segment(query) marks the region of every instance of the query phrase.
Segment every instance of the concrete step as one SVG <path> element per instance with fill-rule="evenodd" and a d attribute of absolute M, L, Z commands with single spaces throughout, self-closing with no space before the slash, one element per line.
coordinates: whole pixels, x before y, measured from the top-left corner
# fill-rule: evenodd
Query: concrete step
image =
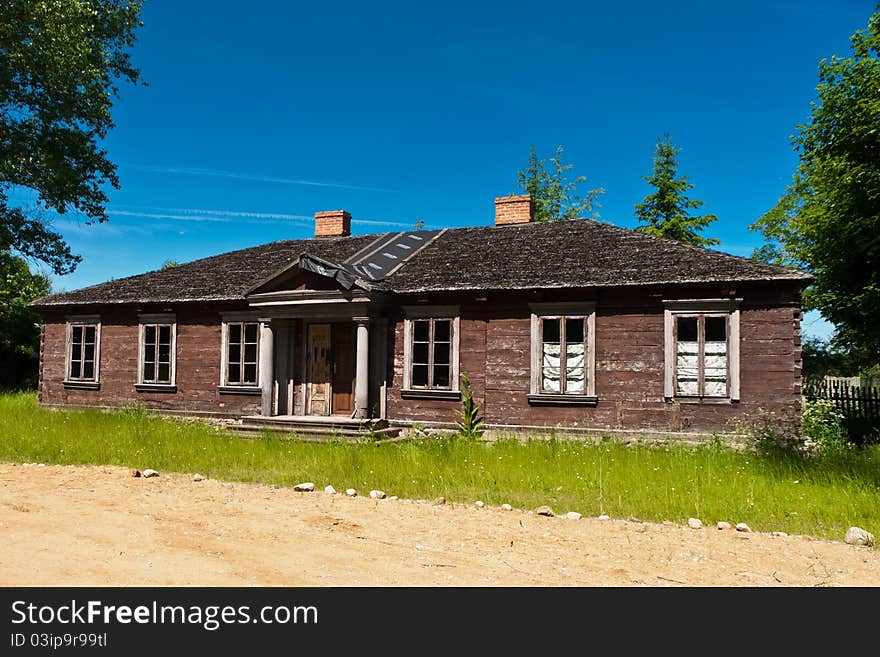
<path fill-rule="evenodd" d="M 371 437 L 369 430 L 354 428 L 350 426 L 344 428 L 325 425 L 307 424 L 303 425 L 286 422 L 248 422 L 237 425 L 231 425 L 226 428 L 229 432 L 239 435 L 253 437 L 265 432 L 269 432 L 288 437 L 294 433 L 298 439 L 306 440 L 325 441 L 336 439 L 341 439 L 354 442 Z M 377 428 L 372 435 L 378 440 L 385 440 L 397 437 L 402 432 L 400 428 Z"/>

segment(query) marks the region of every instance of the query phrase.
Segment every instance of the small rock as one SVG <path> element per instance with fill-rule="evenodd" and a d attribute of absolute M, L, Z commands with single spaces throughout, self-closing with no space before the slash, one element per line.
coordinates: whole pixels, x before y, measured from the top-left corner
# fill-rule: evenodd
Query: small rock
<path fill-rule="evenodd" d="M 129 469 L 129 475 L 136 478 L 142 476 L 142 474 L 139 470 L 135 469 L 131 469 L 130 471 Z"/>
<path fill-rule="evenodd" d="M 752 530 L 747 524 L 743 523 L 738 523 L 735 527 L 736 531 L 741 532 L 748 533 L 752 532 Z"/>
<path fill-rule="evenodd" d="M 629 516 L 627 521 L 634 523 L 642 523 L 643 521 L 637 517 L 633 516 Z"/>
<path fill-rule="evenodd" d="M 606 514 L 601 514 L 603 515 L 600 515 L 596 518 L 599 520 L 605 521 L 606 520 L 610 520 L 610 516 Z"/>
<path fill-rule="evenodd" d="M 373 499 L 384 499 L 386 498 L 386 494 L 384 491 L 378 490 L 371 490 L 369 494 L 369 496 Z"/>
<path fill-rule="evenodd" d="M 353 488 L 350 488 L 346 489 L 345 494 L 348 496 L 353 497 L 357 496 L 357 491 Z"/>
<path fill-rule="evenodd" d="M 399 499 L 398 496 L 395 496 L 393 495 L 387 498 L 390 501 L 394 501 Z"/>
<path fill-rule="evenodd" d="M 142 474 L 142 476 L 146 478 L 159 476 L 159 474 L 156 470 L 152 469 L 145 469 Z"/>
<path fill-rule="evenodd" d="M 193 482 L 200 482 L 205 480 L 205 478 L 202 474 L 196 473 L 195 473 L 192 478 Z"/>
<path fill-rule="evenodd" d="M 845 536 L 845 541 L 847 544 L 861 546 L 872 546 L 875 542 L 875 538 L 873 534 L 859 527 L 853 526 L 848 529 Z"/>
<path fill-rule="evenodd" d="M 732 529 L 732 525 L 728 522 L 724 521 L 719 521 L 716 526 L 718 530 L 728 530 Z"/>
<path fill-rule="evenodd" d="M 36 465 L 38 466 L 36 467 L 45 467 L 45 463 L 40 463 Z"/>
<path fill-rule="evenodd" d="M 698 519 L 693 517 L 689 517 L 687 521 L 688 526 L 693 529 L 700 529 L 703 527 L 703 523 Z"/>
<path fill-rule="evenodd" d="M 312 482 L 304 482 L 298 484 L 293 487 L 295 492 L 313 492 L 315 488 L 315 484 Z"/>
<path fill-rule="evenodd" d="M 327 494 L 336 494 L 337 492 L 335 488 L 331 485 L 327 485 L 323 491 Z"/>
<path fill-rule="evenodd" d="M 433 500 L 433 505 L 442 505 L 446 504 L 446 498 L 442 496 L 439 496 Z"/>
<path fill-rule="evenodd" d="M 664 520 L 662 523 L 663 526 L 672 527 L 677 526 L 677 523 L 668 520 Z"/>
<path fill-rule="evenodd" d="M 546 505 L 542 505 L 535 509 L 535 514 L 543 516 L 551 517 L 555 516 L 555 514 L 551 507 Z"/>
<path fill-rule="evenodd" d="M 582 514 L 579 513 L 574 511 L 570 511 L 565 514 L 565 518 L 572 520 L 577 520 L 581 519 L 582 515 Z"/>
<path fill-rule="evenodd" d="M 475 503 L 475 506 L 478 508 L 483 508 L 485 505 L 483 501 L 479 500 L 478 499 Z"/>
<path fill-rule="evenodd" d="M 788 535 L 786 532 L 778 531 L 774 531 L 773 533 L 772 531 L 772 536 L 777 537 L 788 537 Z"/>
<path fill-rule="evenodd" d="M 500 508 L 503 510 L 508 511 L 512 511 L 513 509 L 513 507 L 509 504 L 505 503 L 503 504 L 502 504 Z"/>

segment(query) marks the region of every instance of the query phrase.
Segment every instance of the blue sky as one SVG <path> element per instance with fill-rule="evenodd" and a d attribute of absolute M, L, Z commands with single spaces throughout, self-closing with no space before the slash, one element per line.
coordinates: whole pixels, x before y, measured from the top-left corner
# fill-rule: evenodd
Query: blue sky
<path fill-rule="evenodd" d="M 86 227 L 74 216 L 58 218 L 56 225 L 84 260 L 74 274 L 52 278 L 56 290 L 71 289 L 157 268 L 167 259 L 184 261 L 274 240 L 312 236 L 314 211 L 344 208 L 353 214 L 353 233 L 367 233 L 411 227 L 420 218 L 431 228 L 491 224 L 494 197 L 516 192 L 516 172 L 524 166 L 530 144 L 549 157 L 560 143 L 574 175 L 587 175 L 586 187 L 602 187 L 600 218 L 623 227 L 634 227 L 633 205 L 651 191 L 641 177 L 649 173 L 655 140 L 666 131 L 681 149 L 680 170 L 696 185 L 691 195 L 706 202 L 703 209 L 720 217 L 706 234 L 722 239 L 721 251 L 747 256 L 761 239 L 746 227 L 775 203 L 797 164 L 789 139 L 797 123 L 807 120 L 820 58 L 847 54 L 851 32 L 864 27 L 875 5 L 871 0 L 702 2 L 311 3 L 147 0 L 134 56 L 149 87 L 125 87 L 113 113 L 117 125 L 104 144 L 118 168 L 123 189 L 110 191 L 109 223 Z M 811 314 L 803 322 L 806 334 L 828 335 L 828 325 Z"/>

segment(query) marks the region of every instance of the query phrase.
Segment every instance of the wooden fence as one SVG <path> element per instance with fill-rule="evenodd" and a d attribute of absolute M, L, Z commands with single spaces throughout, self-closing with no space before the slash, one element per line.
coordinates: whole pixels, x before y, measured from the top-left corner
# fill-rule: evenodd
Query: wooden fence
<path fill-rule="evenodd" d="M 803 388 L 803 394 L 808 400 L 823 399 L 832 401 L 837 409 L 843 414 L 850 438 L 854 442 L 880 442 L 880 387 L 872 386 L 852 386 L 840 381 L 816 380 L 818 381 L 806 381 Z"/>

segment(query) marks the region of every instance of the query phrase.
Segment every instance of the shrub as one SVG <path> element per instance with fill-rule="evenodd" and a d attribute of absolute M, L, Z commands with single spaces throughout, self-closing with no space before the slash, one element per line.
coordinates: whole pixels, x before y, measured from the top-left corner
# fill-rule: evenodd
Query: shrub
<path fill-rule="evenodd" d="M 454 411 L 463 419 L 455 422 L 461 435 L 468 438 L 479 438 L 482 434 L 481 428 L 483 421 L 479 414 L 480 410 L 474 400 L 472 391 L 467 373 L 462 373 L 461 378 L 461 388 L 460 395 L 462 408 Z"/>
<path fill-rule="evenodd" d="M 843 414 L 835 408 L 834 403 L 830 400 L 818 399 L 805 402 L 802 417 L 802 433 L 809 448 L 814 447 L 821 453 L 840 452 L 848 447 L 848 438 L 844 423 L 845 419 Z"/>

